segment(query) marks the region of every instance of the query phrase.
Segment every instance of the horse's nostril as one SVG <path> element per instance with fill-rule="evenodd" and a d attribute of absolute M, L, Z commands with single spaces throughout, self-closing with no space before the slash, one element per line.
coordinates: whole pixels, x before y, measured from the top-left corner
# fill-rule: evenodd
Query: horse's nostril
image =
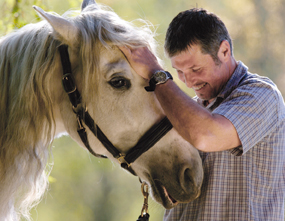
<path fill-rule="evenodd" d="M 183 189 L 186 193 L 191 193 L 195 187 L 195 182 L 193 178 L 193 174 L 191 169 L 188 167 L 187 167 L 183 169 L 181 175 L 180 179 L 180 183 Z"/>
<path fill-rule="evenodd" d="M 185 182 L 190 183 L 194 184 L 193 183 L 193 175 L 190 169 L 188 168 L 187 168 L 184 173 L 184 176 Z"/>

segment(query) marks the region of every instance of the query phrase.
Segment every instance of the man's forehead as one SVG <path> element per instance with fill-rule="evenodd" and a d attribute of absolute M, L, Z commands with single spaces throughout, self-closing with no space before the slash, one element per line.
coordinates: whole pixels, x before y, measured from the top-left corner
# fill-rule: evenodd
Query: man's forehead
<path fill-rule="evenodd" d="M 190 46 L 185 50 L 175 55 L 170 58 L 173 68 L 178 68 L 178 66 L 187 66 L 187 68 L 195 68 L 195 67 L 200 65 L 201 59 L 201 58 L 206 55 L 202 53 L 200 46 L 196 45 L 195 45 L 191 47 Z"/>

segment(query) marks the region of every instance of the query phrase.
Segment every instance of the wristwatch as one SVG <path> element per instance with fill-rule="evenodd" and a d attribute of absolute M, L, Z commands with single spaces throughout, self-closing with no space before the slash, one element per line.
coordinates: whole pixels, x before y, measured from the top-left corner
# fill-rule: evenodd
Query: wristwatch
<path fill-rule="evenodd" d="M 162 84 L 166 83 L 169 79 L 173 80 L 173 78 L 171 74 L 169 72 L 161 70 L 159 70 L 155 72 L 151 78 L 149 82 L 149 86 L 145 87 L 145 90 L 149 92 L 154 91 L 156 86 L 156 85 L 161 84 Z"/>

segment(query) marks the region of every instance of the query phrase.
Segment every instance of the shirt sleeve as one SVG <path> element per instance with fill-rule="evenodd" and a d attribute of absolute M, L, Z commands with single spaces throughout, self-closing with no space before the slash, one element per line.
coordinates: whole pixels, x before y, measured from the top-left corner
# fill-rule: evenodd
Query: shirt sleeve
<path fill-rule="evenodd" d="M 249 150 L 259 142 L 266 136 L 273 131 L 274 127 L 277 123 L 278 119 L 277 100 L 275 86 L 261 81 L 256 82 L 252 80 L 249 80 L 238 87 L 212 112 L 223 116 L 230 120 L 236 129 L 242 144 L 242 146 L 231 149 L 230 152 L 236 156 L 241 156 Z"/>

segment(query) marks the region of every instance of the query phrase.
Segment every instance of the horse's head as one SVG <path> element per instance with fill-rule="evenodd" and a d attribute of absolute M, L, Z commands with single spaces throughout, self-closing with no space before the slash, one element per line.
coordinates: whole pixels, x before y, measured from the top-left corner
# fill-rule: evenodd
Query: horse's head
<path fill-rule="evenodd" d="M 121 19 L 112 10 L 103 10 L 93 1 L 83 1 L 81 14 L 71 18 L 65 18 L 47 13 L 35 6 L 39 14 L 45 18 L 53 28 L 53 36 L 64 44 L 68 45 L 68 51 L 75 83 L 82 97 L 82 103 L 88 108 L 88 112 L 109 140 L 121 153 L 126 154 L 152 126 L 158 123 L 165 115 L 154 93 L 146 92 L 144 88 L 149 83 L 135 73 L 124 56 L 116 45 L 139 46 L 147 46 L 153 51 L 155 44 L 152 33 L 146 28 L 136 28 L 131 24 Z M 170 208 L 181 202 L 189 202 L 199 196 L 203 175 L 201 160 L 197 151 L 177 133 L 175 129 L 172 129 L 152 147 L 141 155 L 131 164 L 129 169 L 150 185 L 154 199 L 160 203 L 166 208 Z M 56 120 L 63 123 L 65 129 L 73 139 L 83 146 L 82 142 L 77 132 L 77 120 L 67 96 L 62 89 L 58 89 L 62 72 L 59 57 L 57 55 L 58 67 L 54 79 L 54 90 L 58 90 L 58 111 L 59 115 L 55 114 Z M 91 147 L 96 153 L 106 155 L 110 160 L 118 161 L 87 128 L 88 139 Z"/>

